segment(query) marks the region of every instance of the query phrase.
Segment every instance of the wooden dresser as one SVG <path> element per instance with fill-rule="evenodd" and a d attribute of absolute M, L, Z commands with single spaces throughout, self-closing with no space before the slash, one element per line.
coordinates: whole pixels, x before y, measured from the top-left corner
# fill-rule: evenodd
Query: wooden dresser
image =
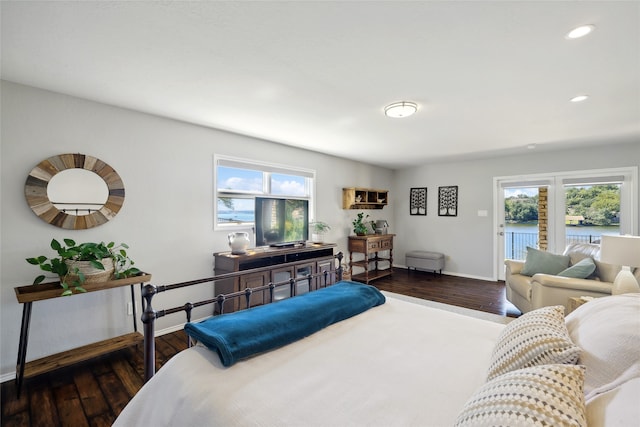
<path fill-rule="evenodd" d="M 381 235 L 375 234 L 363 236 L 349 236 L 348 248 L 349 252 L 349 264 L 352 276 L 352 280 L 368 283 L 373 280 L 390 275 L 393 273 L 393 242 L 394 234 L 385 234 Z M 353 259 L 354 252 L 363 254 L 363 259 L 355 261 Z M 354 267 L 365 270 L 359 273 L 354 271 Z M 380 254 L 380 252 L 385 252 L 388 251 L 388 255 Z"/>

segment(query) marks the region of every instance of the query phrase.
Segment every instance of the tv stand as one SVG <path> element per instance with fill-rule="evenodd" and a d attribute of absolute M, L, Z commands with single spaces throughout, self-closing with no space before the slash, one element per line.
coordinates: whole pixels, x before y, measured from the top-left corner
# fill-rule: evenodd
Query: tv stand
<path fill-rule="evenodd" d="M 215 295 L 230 293 L 273 283 L 278 283 L 295 278 L 299 278 L 296 282 L 296 294 L 303 293 L 310 291 L 307 276 L 329 271 L 327 284 L 323 283 L 324 277 L 317 277 L 311 281 L 312 291 L 325 285 L 332 284 L 336 281 L 335 268 L 334 249 L 337 245 L 332 243 L 320 244 L 313 244 L 309 242 L 287 242 L 285 246 L 265 246 L 248 249 L 245 254 L 233 254 L 229 251 L 214 253 L 215 268 L 213 273 L 217 275 L 260 268 L 261 271 L 248 273 L 235 278 L 226 279 L 217 281 L 215 285 Z M 264 292 L 256 292 L 251 295 L 251 306 L 258 305 L 265 303 L 269 297 L 268 290 Z M 282 287 L 277 290 L 276 299 L 289 297 L 290 292 Z M 225 312 L 237 310 L 240 301 L 236 299 L 232 307 L 225 308 Z M 280 289 L 287 294 L 280 296 Z"/>

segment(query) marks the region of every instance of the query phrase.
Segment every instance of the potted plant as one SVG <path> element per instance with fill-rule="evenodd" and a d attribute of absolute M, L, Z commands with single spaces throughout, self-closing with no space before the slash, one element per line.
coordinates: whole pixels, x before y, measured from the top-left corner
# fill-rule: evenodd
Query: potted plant
<path fill-rule="evenodd" d="M 141 271 L 133 266 L 134 262 L 128 256 L 126 250 L 128 246 L 123 243 L 116 246 L 114 242 L 106 243 L 85 243 L 77 244 L 73 239 L 64 239 L 64 245 L 53 238 L 50 245 L 53 250 L 57 252 L 58 256 L 50 259 L 43 255 L 25 260 L 30 264 L 37 265 L 41 270 L 57 274 L 60 278 L 60 283 L 63 289 L 63 296 L 70 295 L 74 292 L 69 286 L 73 286 L 77 292 L 86 292 L 82 285 L 87 282 L 109 281 L 112 277 L 116 279 L 137 275 Z M 40 275 L 34 279 L 33 285 L 37 285 L 45 279 L 45 275 Z"/>
<path fill-rule="evenodd" d="M 326 223 L 321 221 L 317 221 L 310 223 L 312 231 L 311 240 L 313 243 L 322 243 L 324 240 L 324 233 L 332 228 Z"/>
<path fill-rule="evenodd" d="M 355 218 L 352 222 L 353 228 L 354 233 L 358 236 L 363 236 L 367 234 L 367 225 L 365 220 L 370 216 L 367 213 L 366 217 L 363 212 L 359 212 L 361 213 L 358 213 L 356 219 Z"/>

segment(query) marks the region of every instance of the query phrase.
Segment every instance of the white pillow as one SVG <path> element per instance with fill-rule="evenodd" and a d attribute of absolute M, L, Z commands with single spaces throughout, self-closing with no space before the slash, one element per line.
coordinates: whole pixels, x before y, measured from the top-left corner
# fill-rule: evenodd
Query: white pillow
<path fill-rule="evenodd" d="M 565 324 L 564 311 L 564 306 L 548 306 L 529 312 L 509 323 L 501 333 L 497 341 L 492 354 L 487 377 L 488 381 L 497 376 L 513 370 L 536 365 L 560 363 L 575 364 L 580 353 L 580 349 L 571 341 Z"/>
<path fill-rule="evenodd" d="M 640 377 L 636 377 L 607 392 L 594 397 L 590 402 L 586 404 L 586 414 L 589 427 L 624 427 L 637 425 L 640 418 L 640 406 L 637 399 L 640 395 Z"/>
<path fill-rule="evenodd" d="M 526 368 L 510 372 L 495 378 L 479 388 L 464 406 L 455 423 L 455 427 L 471 427 L 502 426 L 517 427 L 543 426 L 566 427 L 587 426 L 583 391 L 584 367 L 576 365 L 551 364 Z"/>
<path fill-rule="evenodd" d="M 574 343 L 582 348 L 582 352 L 578 359 L 578 363 L 586 366 L 585 387 L 585 393 L 587 402 L 598 394 L 614 388 L 622 382 L 640 374 L 640 294 L 624 294 L 595 299 L 579 307 L 567 316 L 566 323 L 569 335 Z"/>

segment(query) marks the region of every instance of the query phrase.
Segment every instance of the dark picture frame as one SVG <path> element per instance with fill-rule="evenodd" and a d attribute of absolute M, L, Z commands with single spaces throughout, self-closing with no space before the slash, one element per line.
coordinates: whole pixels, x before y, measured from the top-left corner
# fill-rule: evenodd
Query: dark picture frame
<path fill-rule="evenodd" d="M 438 216 L 446 216 L 453 217 L 457 216 L 458 194 L 458 186 L 443 186 L 438 188 Z"/>
<path fill-rule="evenodd" d="M 410 215 L 418 215 L 427 216 L 427 187 L 422 187 L 420 188 L 410 188 Z"/>

